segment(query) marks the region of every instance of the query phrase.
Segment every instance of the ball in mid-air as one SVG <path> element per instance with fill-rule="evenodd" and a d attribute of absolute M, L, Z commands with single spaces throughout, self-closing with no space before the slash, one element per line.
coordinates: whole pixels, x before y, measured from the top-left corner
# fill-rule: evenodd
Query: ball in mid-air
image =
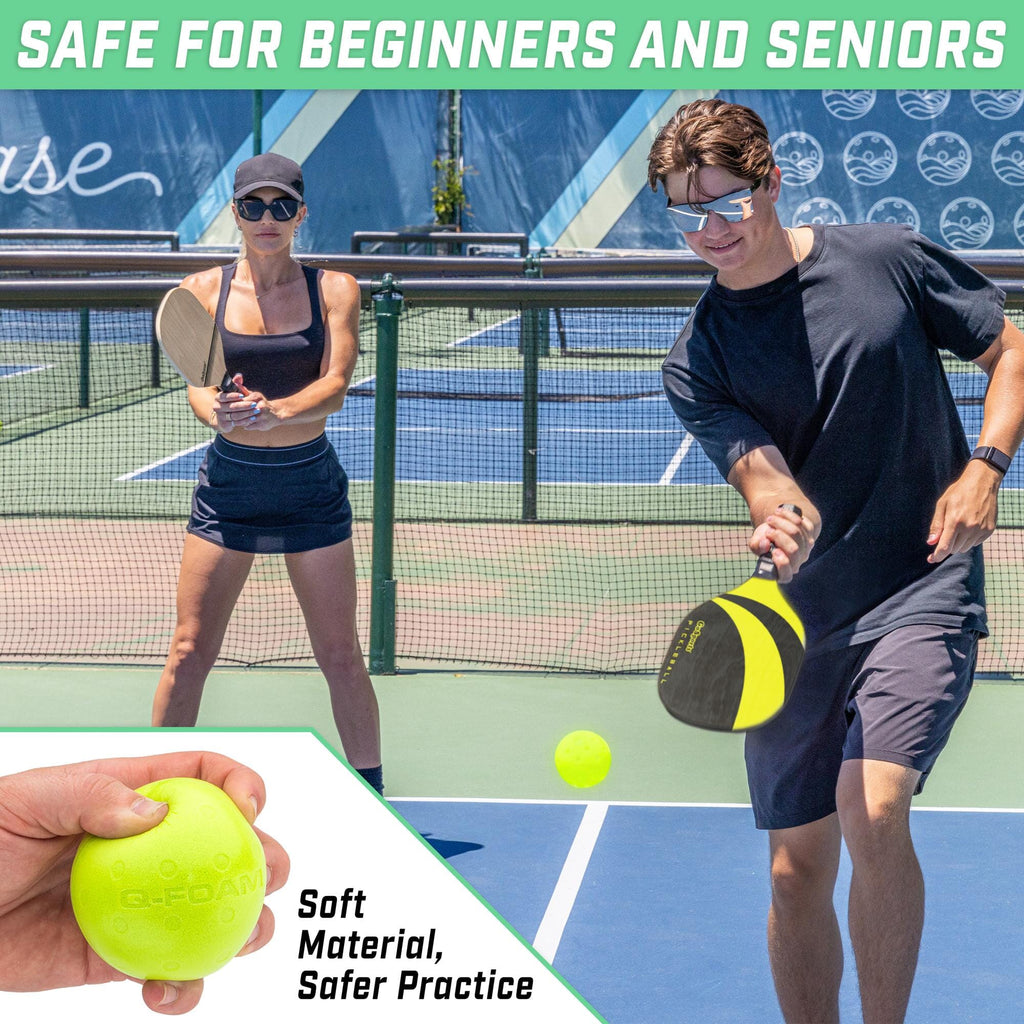
<path fill-rule="evenodd" d="M 608 774 L 611 764 L 611 751 L 606 741 L 598 734 L 584 729 L 567 734 L 558 744 L 555 751 L 555 767 L 565 782 L 577 788 L 591 787 L 601 782 Z"/>
<path fill-rule="evenodd" d="M 266 885 L 266 864 L 261 841 L 232 800 L 219 787 L 198 779 L 176 777 L 140 786 L 139 793 L 169 806 L 165 818 L 151 830 L 132 837 L 107 839 L 87 835 L 81 842 L 72 867 L 70 887 L 73 911 L 85 938 L 96 953 L 114 968 L 134 978 L 179 981 L 201 978 L 221 968 L 240 951 L 254 929 L 262 907 Z"/>

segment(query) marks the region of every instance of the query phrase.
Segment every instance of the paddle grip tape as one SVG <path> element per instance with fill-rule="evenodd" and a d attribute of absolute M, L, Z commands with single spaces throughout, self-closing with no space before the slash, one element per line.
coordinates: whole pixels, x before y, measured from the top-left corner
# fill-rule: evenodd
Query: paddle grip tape
<path fill-rule="evenodd" d="M 768 552 L 759 557 L 756 565 L 754 575 L 755 577 L 775 580 L 778 577 L 777 570 L 771 557 L 771 551 L 774 550 L 774 544 Z M 787 503 L 779 506 L 781 508 L 793 512 L 802 517 L 802 512 L 801 508 L 793 504 Z"/>

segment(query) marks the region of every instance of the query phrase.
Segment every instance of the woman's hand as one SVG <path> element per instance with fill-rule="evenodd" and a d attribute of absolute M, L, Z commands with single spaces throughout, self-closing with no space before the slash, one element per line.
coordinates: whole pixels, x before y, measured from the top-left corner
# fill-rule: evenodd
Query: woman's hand
<path fill-rule="evenodd" d="M 265 804 L 265 786 L 258 773 L 222 755 L 203 750 L 145 757 L 112 759 L 37 769 L 0 778 L 0 990 L 24 992 L 124 980 L 125 975 L 106 964 L 88 946 L 74 918 L 69 896 L 70 865 L 84 833 L 113 838 L 139 834 L 157 825 L 167 813 L 167 805 L 149 800 L 133 790 L 159 778 L 182 776 L 204 779 L 225 790 L 251 824 Z M 142 990 L 143 1001 L 155 1012 L 174 1015 L 189 1011 L 199 1002 L 203 980 L 177 982 L 145 981 Z M 282 887 L 288 876 L 289 860 L 281 845 L 257 829 L 268 863 L 267 893 Z M 274 924 L 272 912 L 264 906 L 255 932 L 241 954 L 261 948 L 272 938 Z"/>
<path fill-rule="evenodd" d="M 221 433 L 229 433 L 234 429 L 251 430 L 267 430 L 280 424 L 281 420 L 276 414 L 274 404 L 258 391 L 250 391 L 245 388 L 242 375 L 238 374 L 232 378 L 239 388 L 238 392 L 218 392 L 214 399 L 211 425 Z"/>

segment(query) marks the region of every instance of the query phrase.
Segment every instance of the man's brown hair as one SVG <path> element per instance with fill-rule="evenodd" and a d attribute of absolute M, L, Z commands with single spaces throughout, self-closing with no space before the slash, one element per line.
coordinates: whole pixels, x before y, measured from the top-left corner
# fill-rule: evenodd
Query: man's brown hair
<path fill-rule="evenodd" d="M 650 150 L 648 161 L 648 180 L 652 190 L 657 191 L 659 182 L 664 184 L 666 175 L 674 171 L 686 171 L 689 186 L 699 188 L 699 172 L 703 166 L 719 166 L 744 181 L 760 182 L 775 166 L 767 128 L 758 114 L 750 108 L 718 99 L 695 100 L 679 108 L 675 115 L 660 130 Z M 686 197 L 672 197 L 679 201 Z"/>

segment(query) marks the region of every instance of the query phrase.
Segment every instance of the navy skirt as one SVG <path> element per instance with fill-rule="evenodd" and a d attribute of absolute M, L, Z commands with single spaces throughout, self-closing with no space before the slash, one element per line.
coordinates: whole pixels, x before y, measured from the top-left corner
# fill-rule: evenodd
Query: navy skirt
<path fill-rule="evenodd" d="M 187 531 L 228 549 L 254 553 L 293 553 L 329 546 L 351 538 L 352 513 L 347 494 L 347 478 L 334 449 L 324 434 L 306 444 L 275 448 L 260 448 L 237 444 L 217 434 L 200 467 Z"/>

